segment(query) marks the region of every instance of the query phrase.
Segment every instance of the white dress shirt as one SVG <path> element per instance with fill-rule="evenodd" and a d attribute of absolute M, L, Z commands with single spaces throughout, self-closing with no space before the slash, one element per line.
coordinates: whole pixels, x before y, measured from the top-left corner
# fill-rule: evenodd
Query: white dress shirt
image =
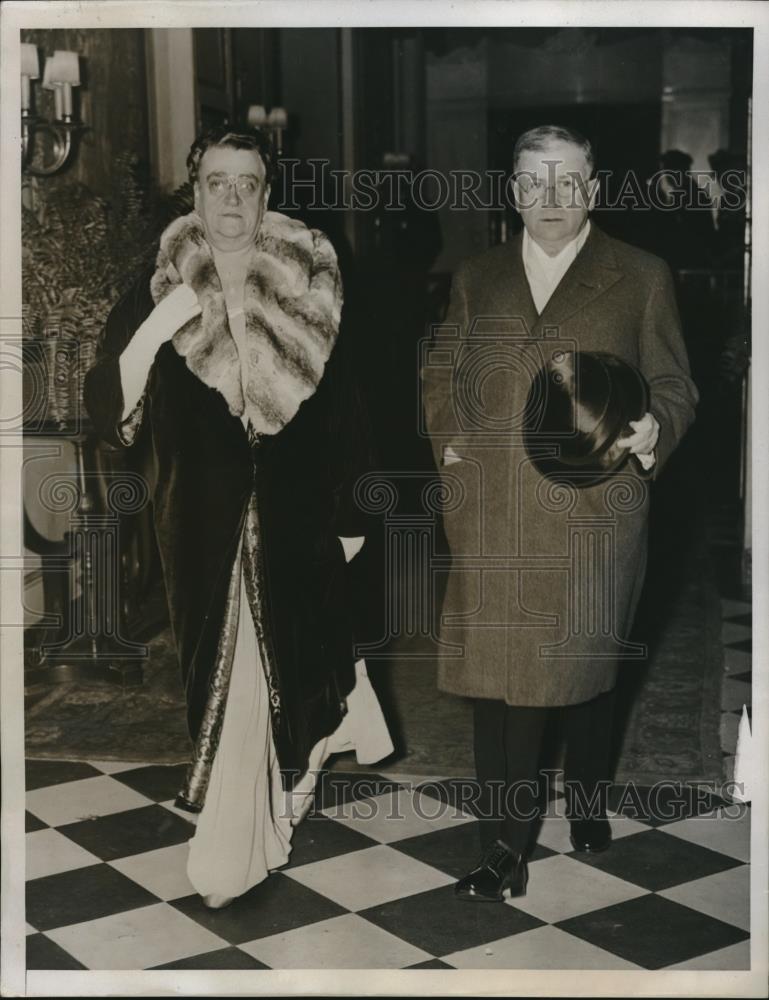
<path fill-rule="evenodd" d="M 555 289 L 582 248 L 590 232 L 590 221 L 588 220 L 577 236 L 571 241 L 555 256 L 549 256 L 529 235 L 525 228 L 523 233 L 522 256 L 526 276 L 537 312 L 541 314 Z"/>

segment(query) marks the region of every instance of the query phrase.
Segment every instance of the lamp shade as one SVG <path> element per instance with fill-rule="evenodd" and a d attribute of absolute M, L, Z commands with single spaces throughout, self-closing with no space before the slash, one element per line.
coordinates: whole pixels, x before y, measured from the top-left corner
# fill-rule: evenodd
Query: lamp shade
<path fill-rule="evenodd" d="M 21 46 L 21 75 L 29 77 L 31 79 L 39 79 L 39 64 L 38 51 L 35 45 L 24 42 Z"/>
<path fill-rule="evenodd" d="M 43 81 L 43 88 L 51 89 L 58 84 L 69 84 L 77 87 L 80 83 L 79 62 L 77 53 L 64 50 L 56 50 L 53 56 L 46 59 Z"/>
<path fill-rule="evenodd" d="M 250 105 L 248 109 L 247 116 L 248 124 L 254 127 L 260 127 L 264 125 L 267 119 L 265 107 L 261 105 Z"/>
<path fill-rule="evenodd" d="M 285 128 L 287 125 L 287 113 L 285 109 L 281 107 L 276 107 L 271 109 L 268 119 L 268 123 L 275 128 Z"/>

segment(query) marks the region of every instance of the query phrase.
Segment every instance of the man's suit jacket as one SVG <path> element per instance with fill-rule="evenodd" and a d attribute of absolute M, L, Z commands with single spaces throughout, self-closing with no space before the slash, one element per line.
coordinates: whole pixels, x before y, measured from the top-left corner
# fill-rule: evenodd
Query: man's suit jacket
<path fill-rule="evenodd" d="M 587 241 L 539 316 L 534 305 L 522 263 L 522 236 L 463 263 L 455 274 L 449 313 L 423 369 L 425 418 L 448 499 L 444 521 L 452 559 L 440 633 L 443 646 L 439 667 L 439 687 L 459 695 L 498 698 L 517 705 L 552 706 L 580 703 L 613 687 L 618 660 L 641 656 L 627 640 L 645 573 L 648 483 L 631 462 L 605 484 L 576 490 L 556 485 L 539 474 L 523 447 L 522 422 L 531 379 L 543 362 L 561 350 L 606 351 L 641 369 L 651 387 L 650 409 L 661 425 L 654 476 L 658 475 L 693 419 L 698 394 L 690 377 L 670 271 L 663 260 L 609 237 L 593 225 Z M 444 446 L 450 445 L 463 461 L 443 465 Z"/>

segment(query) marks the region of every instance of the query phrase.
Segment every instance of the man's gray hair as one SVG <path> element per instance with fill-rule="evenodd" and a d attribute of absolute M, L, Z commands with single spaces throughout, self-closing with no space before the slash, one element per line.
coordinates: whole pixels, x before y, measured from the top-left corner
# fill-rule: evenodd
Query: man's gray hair
<path fill-rule="evenodd" d="M 523 152 L 530 151 L 541 152 L 554 142 L 565 142 L 580 148 L 584 154 L 591 174 L 595 165 L 595 158 L 592 145 L 587 138 L 575 130 L 566 127 L 555 125 L 542 125 L 524 132 L 516 141 L 513 153 L 513 171 L 517 170 L 519 159 Z"/>

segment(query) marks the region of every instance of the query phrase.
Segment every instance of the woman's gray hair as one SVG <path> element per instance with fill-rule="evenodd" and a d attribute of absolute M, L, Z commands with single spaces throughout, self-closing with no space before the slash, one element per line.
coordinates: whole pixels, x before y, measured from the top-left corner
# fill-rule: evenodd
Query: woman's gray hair
<path fill-rule="evenodd" d="M 224 125 L 217 125 L 198 136 L 193 143 L 186 161 L 190 183 L 194 184 L 197 180 L 200 162 L 205 152 L 212 147 L 227 147 L 235 149 L 255 151 L 263 161 L 265 168 L 265 182 L 268 187 L 273 178 L 274 164 L 274 153 L 271 141 L 267 133 L 255 128 L 239 129 Z"/>

